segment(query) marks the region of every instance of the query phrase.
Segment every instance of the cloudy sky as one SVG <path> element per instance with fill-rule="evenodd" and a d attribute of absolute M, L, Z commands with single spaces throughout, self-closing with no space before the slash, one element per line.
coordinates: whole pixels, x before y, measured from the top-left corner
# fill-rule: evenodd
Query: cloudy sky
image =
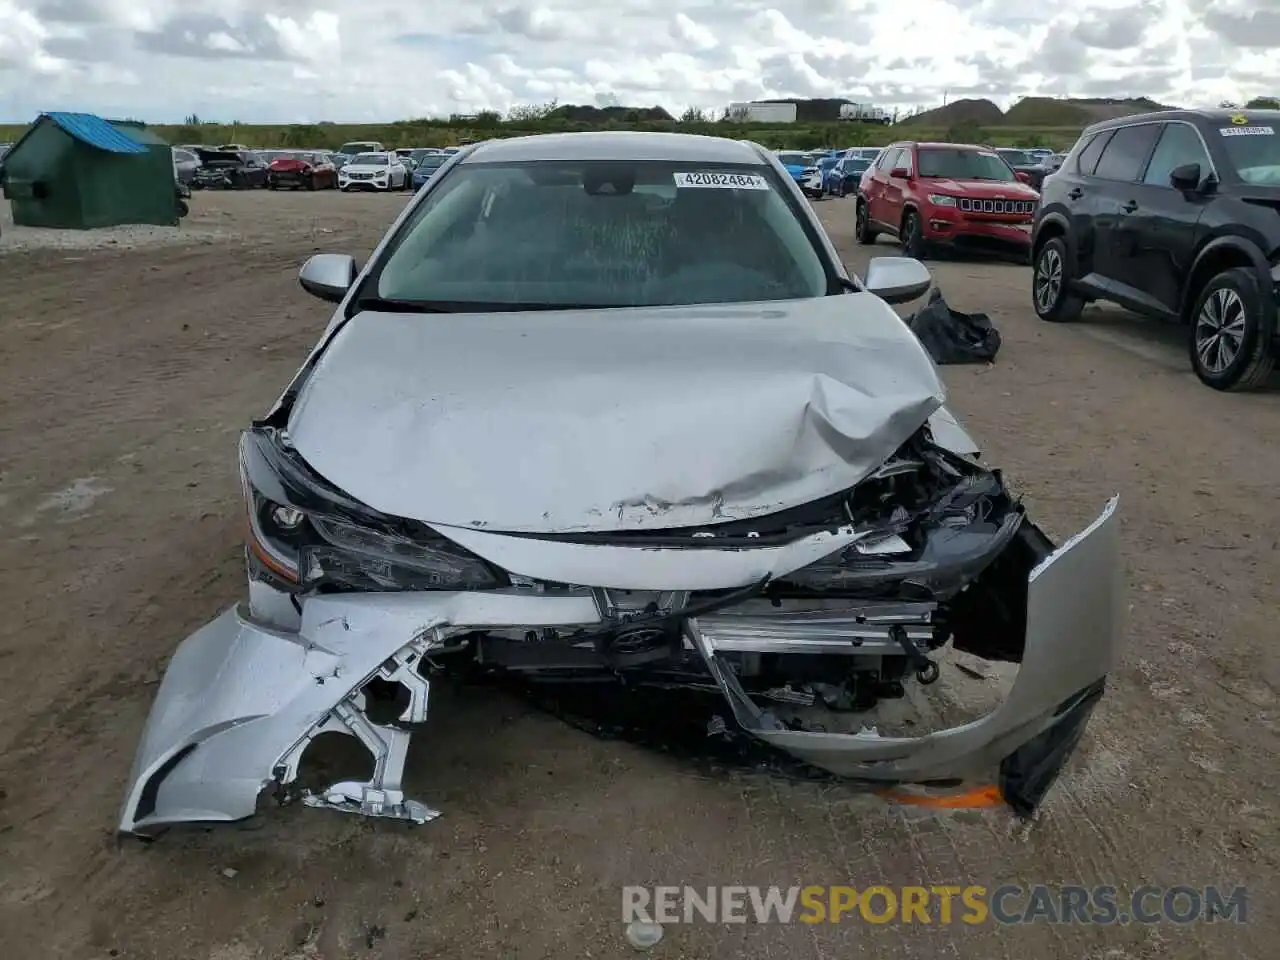
<path fill-rule="evenodd" d="M 163 122 L 195 113 L 203 119 L 252 121 L 389 120 L 546 102 L 721 108 L 729 101 L 774 96 L 836 96 L 907 108 L 939 105 L 944 97 L 986 96 L 1005 107 L 1020 95 L 1145 95 L 1192 105 L 1280 92 L 1280 0 L 916 0 L 900 5 L 851 0 L 382 0 L 0 0 L 0 120 L 26 120 L 42 110 L 78 110 Z"/>

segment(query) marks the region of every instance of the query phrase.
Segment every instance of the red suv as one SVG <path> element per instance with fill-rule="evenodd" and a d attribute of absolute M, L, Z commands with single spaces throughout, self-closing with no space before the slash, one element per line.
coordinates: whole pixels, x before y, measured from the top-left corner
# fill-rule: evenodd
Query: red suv
<path fill-rule="evenodd" d="M 903 142 L 885 147 L 874 164 L 862 175 L 857 203 L 857 240 L 870 245 L 881 232 L 898 236 L 904 256 L 922 257 L 930 245 L 946 245 L 1014 254 L 1020 258 L 1030 258 L 1031 229 L 1040 195 L 992 149 L 973 145 Z"/>

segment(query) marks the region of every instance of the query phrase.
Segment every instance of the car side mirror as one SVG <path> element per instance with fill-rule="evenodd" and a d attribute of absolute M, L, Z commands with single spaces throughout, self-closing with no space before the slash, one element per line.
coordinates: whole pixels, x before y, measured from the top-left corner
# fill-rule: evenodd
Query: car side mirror
<path fill-rule="evenodd" d="M 1030 175 L 1023 171 L 1015 171 L 1015 178 L 1020 182 L 1024 184 L 1030 185 L 1032 181 Z"/>
<path fill-rule="evenodd" d="M 918 259 L 901 257 L 877 257 L 870 261 L 863 282 L 865 289 L 890 304 L 908 303 L 924 295 L 932 284 L 932 278 L 928 269 Z"/>
<path fill-rule="evenodd" d="M 1201 186 L 1201 169 L 1199 163 L 1189 163 L 1174 168 L 1170 173 L 1169 181 L 1173 188 L 1183 191 L 1195 191 Z"/>
<path fill-rule="evenodd" d="M 358 275 L 357 265 L 351 256 L 339 254 L 317 254 L 308 259 L 299 272 L 299 284 L 309 294 L 327 302 L 340 303 L 344 298 Z"/>
<path fill-rule="evenodd" d="M 890 177 L 894 179 L 910 179 L 910 171 L 904 167 L 896 167 L 891 170 Z"/>

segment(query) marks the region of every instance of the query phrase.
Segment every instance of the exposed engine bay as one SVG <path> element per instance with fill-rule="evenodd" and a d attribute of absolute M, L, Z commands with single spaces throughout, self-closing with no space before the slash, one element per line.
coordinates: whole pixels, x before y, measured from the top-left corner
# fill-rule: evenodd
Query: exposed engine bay
<path fill-rule="evenodd" d="M 611 681 L 623 675 L 630 684 L 705 686 L 712 681 L 685 625 L 692 620 L 722 655 L 749 695 L 766 700 L 853 712 L 869 710 L 882 698 L 901 698 L 904 681 L 936 682 L 940 670 L 930 654 L 948 644 L 988 659 L 1019 661 L 1024 643 L 1027 575 L 1054 547 L 1009 494 L 999 474 L 933 444 L 926 426 L 870 478 L 849 492 L 775 516 L 696 529 L 572 538 L 576 541 L 713 550 L 747 550 L 812 534 L 852 528 L 858 538 L 851 546 L 781 577 L 730 590 L 693 592 L 592 589 L 602 622 L 572 628 L 512 629 L 459 636 L 449 655 L 432 658 L 437 664 L 472 657 L 489 669 L 509 670 L 533 681 Z M 573 588 L 512 577 L 512 585 L 541 593 Z"/>

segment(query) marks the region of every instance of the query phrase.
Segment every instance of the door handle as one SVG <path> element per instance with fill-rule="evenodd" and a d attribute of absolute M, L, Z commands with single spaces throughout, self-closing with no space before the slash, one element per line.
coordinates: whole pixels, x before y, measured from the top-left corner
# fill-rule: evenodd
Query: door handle
<path fill-rule="evenodd" d="M 1131 213 L 1137 211 L 1139 204 L 1135 201 L 1131 200 L 1122 206 L 1122 210 L 1127 213 Z"/>
<path fill-rule="evenodd" d="M 1069 191 L 1067 195 L 1069 199 L 1076 200 L 1083 196 L 1083 189 L 1076 187 Z"/>

